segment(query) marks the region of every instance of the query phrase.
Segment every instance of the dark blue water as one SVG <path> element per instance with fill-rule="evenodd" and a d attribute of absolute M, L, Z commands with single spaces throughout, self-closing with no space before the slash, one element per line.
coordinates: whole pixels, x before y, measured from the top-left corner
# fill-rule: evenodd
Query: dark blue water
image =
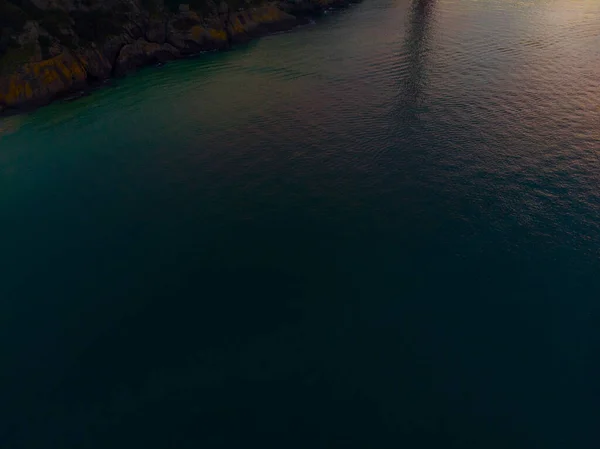
<path fill-rule="evenodd" d="M 1 119 L 0 124 L 0 443 L 1 449 L 307 448 L 598 449 L 600 445 L 600 3 L 596 0 L 368 0 L 310 26 L 229 51 L 146 70 L 76 102 L 49 106 L 31 115 Z"/>

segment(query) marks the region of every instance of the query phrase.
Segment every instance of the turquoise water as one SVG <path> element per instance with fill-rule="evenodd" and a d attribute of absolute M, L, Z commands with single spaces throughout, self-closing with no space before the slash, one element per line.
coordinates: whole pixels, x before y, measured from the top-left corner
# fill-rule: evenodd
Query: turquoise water
<path fill-rule="evenodd" d="M 32 114 L 0 119 L 0 448 L 321 448 L 592 449 L 599 448 L 600 306 L 600 2 L 593 0 L 367 0 L 291 33 L 268 37 L 231 51 L 143 70 L 75 102 L 51 105 Z"/>

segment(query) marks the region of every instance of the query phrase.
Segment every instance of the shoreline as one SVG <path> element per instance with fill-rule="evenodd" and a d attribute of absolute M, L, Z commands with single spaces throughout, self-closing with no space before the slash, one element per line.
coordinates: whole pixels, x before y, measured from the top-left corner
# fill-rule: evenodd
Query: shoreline
<path fill-rule="evenodd" d="M 125 77 L 143 67 L 158 66 L 177 60 L 191 58 L 201 58 L 205 53 L 229 51 L 239 45 L 263 37 L 292 31 L 298 27 L 307 25 L 331 11 L 344 9 L 361 0 L 299 0 L 294 3 L 272 3 L 233 12 L 229 10 L 200 21 L 196 12 L 184 8 L 177 14 L 170 16 L 167 20 L 186 20 L 192 25 L 180 31 L 187 33 L 178 43 L 176 31 L 169 35 L 166 28 L 162 39 L 150 39 L 148 30 L 135 40 L 130 39 L 117 50 L 111 64 L 93 42 L 91 59 L 66 48 L 57 56 L 39 61 L 26 63 L 10 74 L 0 75 L 0 118 L 28 113 L 55 102 L 72 102 L 84 97 L 96 90 L 103 88 L 113 80 Z M 213 28 L 203 28 L 206 23 L 211 23 Z M 51 80 L 47 87 L 43 83 Z"/>

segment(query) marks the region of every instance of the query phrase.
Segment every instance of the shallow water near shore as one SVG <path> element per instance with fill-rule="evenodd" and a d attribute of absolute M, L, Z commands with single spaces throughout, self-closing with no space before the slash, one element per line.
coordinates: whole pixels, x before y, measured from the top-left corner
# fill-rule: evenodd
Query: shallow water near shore
<path fill-rule="evenodd" d="M 75 101 L 50 105 L 31 114 L 0 118 L 0 432 L 1 448 L 319 448 L 594 449 L 598 447 L 600 312 L 600 3 L 592 0 L 429 0 L 367 0 L 291 32 L 264 38 L 231 50 L 145 69 Z"/>

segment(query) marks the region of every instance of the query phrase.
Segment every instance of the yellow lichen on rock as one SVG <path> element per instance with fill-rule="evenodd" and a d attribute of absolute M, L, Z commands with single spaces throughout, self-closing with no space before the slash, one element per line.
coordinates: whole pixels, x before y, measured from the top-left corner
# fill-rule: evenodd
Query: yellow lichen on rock
<path fill-rule="evenodd" d="M 261 23 L 269 23 L 278 21 L 286 18 L 287 14 L 278 8 L 272 5 L 271 5 L 256 9 L 258 10 L 253 14 L 253 18 L 256 22 Z"/>
<path fill-rule="evenodd" d="M 25 101 L 33 97 L 33 89 L 28 81 L 21 80 L 14 76 L 10 76 L 5 86 L 2 86 L 2 91 L 0 91 L 0 104 L 10 106 L 17 104 L 20 101 Z"/>
<path fill-rule="evenodd" d="M 227 41 L 227 34 L 225 30 L 219 29 L 210 28 L 207 30 L 209 35 L 213 40 L 220 41 Z"/>
<path fill-rule="evenodd" d="M 244 33 L 246 30 L 245 26 L 242 23 L 239 17 L 240 16 L 236 16 L 232 26 L 233 30 L 233 32 L 237 34 Z"/>
<path fill-rule="evenodd" d="M 34 98 L 42 100 L 70 88 L 77 83 L 85 81 L 86 75 L 85 71 L 81 64 L 68 53 L 64 53 L 55 57 L 43 61 L 28 63 L 22 66 L 20 70 L 8 76 L 0 78 L 0 104 L 9 107 L 16 107 Z"/>
<path fill-rule="evenodd" d="M 204 28 L 200 25 L 196 25 L 191 28 L 190 33 L 190 37 L 196 42 L 197 42 L 201 41 L 205 32 Z"/>

